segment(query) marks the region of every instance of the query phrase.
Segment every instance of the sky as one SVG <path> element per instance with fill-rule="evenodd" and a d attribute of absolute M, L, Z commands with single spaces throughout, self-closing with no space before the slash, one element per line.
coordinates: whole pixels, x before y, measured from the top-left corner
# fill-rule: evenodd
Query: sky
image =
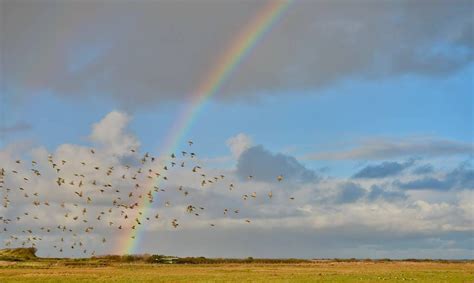
<path fill-rule="evenodd" d="M 183 200 L 182 194 L 158 193 L 150 211 L 162 215 L 160 220 L 144 225 L 134 252 L 168 254 L 182 256 L 262 257 L 453 258 L 474 258 L 474 170 L 472 166 L 474 119 L 473 109 L 474 41 L 472 1 L 389 2 L 367 1 L 316 1 L 294 0 L 258 40 L 218 90 L 196 109 L 197 113 L 188 123 L 189 127 L 175 145 L 176 153 L 189 148 L 187 141 L 192 140 L 198 163 L 211 175 L 225 174 L 227 180 L 204 188 L 190 171 L 170 171 L 168 188 L 184 185 L 191 195 Z M 159 157 L 159 162 L 166 162 L 170 153 L 166 143 L 201 82 L 207 78 L 221 55 L 234 45 L 238 33 L 272 1 L 52 1 L 0 1 L 0 167 L 7 169 L 6 187 L 19 188 L 23 179 L 9 176 L 11 170 L 29 172 L 32 158 L 45 173 L 29 186 L 53 203 L 74 203 L 73 193 L 57 193 L 55 185 L 56 176 L 47 163 L 47 154 L 69 161 L 62 171 L 66 179 L 81 168 L 79 162 L 86 159 L 103 167 L 121 165 L 148 152 Z M 78 233 L 98 254 L 126 252 L 123 233 L 100 228 L 93 234 Z M 13 224 L 14 230 L 51 225 L 46 206 L 38 206 L 39 221 L 27 218 Z M 12 216 L 27 210 L 31 203 L 20 196 L 12 198 L 12 206 L 0 208 L 0 215 Z M 58 256 L 52 247 L 60 232 L 44 235 L 39 255 Z M 199 218 L 191 217 L 184 211 L 189 202 L 201 203 L 208 210 Z M 114 197 L 105 193 L 90 208 L 99 210 Z M 240 209 L 240 216 L 222 214 L 223 208 Z M 254 192 L 258 198 L 243 201 L 240 196 Z M 8 233 L 0 233 L 0 243 L 10 242 Z M 180 226 L 176 229 L 169 224 L 172 218 L 179 218 Z M 66 221 L 58 211 L 52 224 Z M 122 221 L 120 215 L 109 215 L 116 225 Z M 118 175 L 107 180 L 114 184 L 122 182 Z M 108 245 L 99 244 L 102 235 L 107 235 Z M 81 225 L 68 220 L 67 224 L 80 230 Z M 97 150 L 95 158 L 88 154 L 90 147 Z M 227 182 L 233 182 L 236 189 L 229 191 Z M 66 255 L 79 256 L 76 251 L 67 250 Z M 279 174 L 285 176 L 282 182 L 275 181 Z"/>

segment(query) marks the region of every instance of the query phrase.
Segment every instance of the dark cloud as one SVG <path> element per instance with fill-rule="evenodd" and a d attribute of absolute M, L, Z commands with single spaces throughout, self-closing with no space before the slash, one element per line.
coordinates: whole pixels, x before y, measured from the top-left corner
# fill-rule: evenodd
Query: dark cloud
<path fill-rule="evenodd" d="M 354 202 L 360 199 L 365 196 L 366 192 L 366 190 L 359 185 L 355 183 L 351 182 L 347 182 L 338 186 L 339 192 L 335 200 L 336 203 L 349 203 Z"/>
<path fill-rule="evenodd" d="M 359 178 L 382 178 L 396 175 L 400 173 L 405 169 L 413 165 L 414 161 L 412 160 L 403 163 L 393 162 L 384 162 L 380 164 L 376 165 L 370 165 L 365 167 L 358 172 L 352 177 L 356 179 Z"/>
<path fill-rule="evenodd" d="M 413 169 L 412 172 L 413 173 L 419 175 L 421 175 L 431 173 L 434 171 L 434 167 L 430 164 L 425 164 L 420 166 L 419 166 Z"/>
<path fill-rule="evenodd" d="M 191 1 L 23 1 L 1 0 L 1 51 L 4 86 L 5 90 L 20 95 L 47 90 L 63 96 L 107 95 L 123 104 L 134 107 L 151 105 L 168 100 L 178 100 L 190 95 L 207 76 L 220 57 L 238 37 L 239 32 L 254 18 L 265 5 L 264 1 L 221 1 L 213 0 Z M 430 1 L 429 5 L 414 1 L 383 2 L 311 1 L 294 1 L 275 26 L 259 43 L 220 90 L 216 98 L 239 98 L 261 92 L 269 93 L 273 90 L 320 88 L 344 79 L 375 79 L 406 74 L 437 76 L 458 70 L 473 61 L 472 24 L 472 1 L 456 1 L 455 5 L 447 1 Z"/>
<path fill-rule="evenodd" d="M 446 179 L 453 183 L 455 183 L 460 187 L 474 189 L 474 171 L 470 162 L 463 162 L 456 168 L 447 175 Z"/>
<path fill-rule="evenodd" d="M 362 199 L 365 199 L 370 202 L 378 200 L 384 200 L 390 202 L 403 200 L 407 198 L 406 194 L 398 190 L 390 189 L 387 188 L 387 185 L 373 185 L 368 189 L 366 189 L 359 184 L 351 181 L 348 181 L 337 186 L 338 192 L 335 197 L 332 201 L 337 204 L 350 203 L 355 202 Z"/>
<path fill-rule="evenodd" d="M 381 186 L 376 185 L 372 185 L 370 189 L 370 193 L 367 196 L 368 200 L 373 201 L 379 199 L 383 199 L 389 201 L 393 201 L 406 199 L 408 197 L 403 192 L 392 190 L 388 190 Z"/>
<path fill-rule="evenodd" d="M 254 176 L 254 179 L 258 181 L 271 182 L 277 182 L 276 177 L 281 174 L 287 180 L 291 180 L 304 182 L 315 181 L 320 177 L 312 170 L 308 169 L 293 157 L 279 153 L 275 155 L 264 148 L 260 145 L 249 148 L 240 155 L 237 164 L 237 174 L 240 178 L 245 179 L 250 175 Z"/>
<path fill-rule="evenodd" d="M 420 190 L 424 189 L 431 190 L 439 190 L 443 191 L 447 190 L 464 189 L 474 189 L 474 171 L 469 163 L 461 163 L 458 167 L 451 171 L 441 178 L 430 177 L 426 177 L 407 182 L 403 182 L 397 181 L 393 183 L 402 189 L 411 190 Z"/>
<path fill-rule="evenodd" d="M 309 158 L 319 160 L 376 160 L 394 158 L 417 156 L 434 157 L 456 155 L 467 155 L 472 154 L 474 148 L 472 143 L 432 137 L 409 137 L 405 138 L 376 138 L 366 139 L 351 149 L 347 150 L 338 151 L 322 152 L 310 155 Z"/>
<path fill-rule="evenodd" d="M 423 178 L 407 182 L 403 182 L 395 181 L 394 184 L 403 189 L 412 190 L 423 189 L 440 190 L 444 190 L 448 188 L 448 184 L 442 180 L 432 177 L 425 177 Z"/>

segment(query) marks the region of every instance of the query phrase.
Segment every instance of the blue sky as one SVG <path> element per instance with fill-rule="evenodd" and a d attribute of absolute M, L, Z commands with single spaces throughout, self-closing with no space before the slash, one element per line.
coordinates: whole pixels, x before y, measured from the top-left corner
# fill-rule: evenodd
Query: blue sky
<path fill-rule="evenodd" d="M 218 91 L 200 109 L 177 149 L 188 148 L 187 140 L 193 140 L 199 163 L 211 174 L 224 174 L 243 191 L 227 193 L 227 185 L 217 185 L 202 192 L 195 177 L 178 172 L 169 173 L 173 187 L 182 182 L 192 193 L 192 200 L 205 202 L 209 211 L 202 221 L 190 221 L 182 211 L 183 199 L 165 195 L 152 210 L 164 214 L 164 222 L 151 224 L 143 233 L 144 239 L 135 252 L 157 252 L 167 254 L 241 257 L 250 256 L 285 257 L 424 257 L 472 258 L 472 196 L 474 173 L 472 166 L 474 110 L 473 92 L 474 60 L 472 3 L 460 0 L 457 6 L 438 0 L 430 4 L 403 2 L 398 3 L 294 1 L 282 18 L 249 54 Z M 46 0 L 21 4 L 4 0 L 0 5 L 5 24 L 0 29 L 1 75 L 0 167 L 25 169 L 13 161 L 20 159 L 46 158 L 47 154 L 74 162 L 92 157 L 86 155 L 90 147 L 97 147 L 96 164 L 118 167 L 146 152 L 163 157 L 160 162 L 167 162 L 164 146 L 173 124 L 190 100 L 190 95 L 237 32 L 262 8 L 262 3 L 223 1 L 109 3 L 103 6 L 93 2 L 60 3 Z M 242 214 L 254 220 L 255 226 L 242 226 L 238 219 L 224 218 L 221 210 L 237 203 L 241 193 L 266 195 L 270 189 L 274 194 L 271 204 L 258 197 L 255 206 L 243 203 Z M 57 177 L 45 166 L 46 176 L 37 182 L 35 188 L 56 201 L 73 201 L 75 196 L 55 195 L 48 184 Z M 114 246 L 99 246 L 86 235 L 82 235 L 99 253 L 114 251 Z M 12 215 L 28 205 L 19 200 L 17 208 L 0 209 L 0 213 Z M 180 217 L 183 231 L 170 228 L 167 218 Z M 81 169 L 66 166 L 63 170 L 65 178 Z M 119 240 L 115 234 L 105 230 L 97 235 L 107 235 L 112 243 Z M 167 197 L 177 206 L 163 211 L 163 203 Z M 216 231 L 209 231 L 209 220 L 218 223 Z M 274 180 L 280 173 L 286 178 L 283 185 Z M 53 240 L 39 250 L 45 256 Z M 12 179 L 8 186 L 17 187 L 21 180 Z M 113 195 L 102 195 L 99 199 L 109 202 Z M 119 183 L 122 179 L 110 177 L 110 183 Z M 275 245 L 293 247 L 275 251 Z M 186 231 L 201 235 L 197 240 Z M 253 182 L 246 179 L 249 174 L 255 175 Z M 259 238 L 250 244 L 249 237 Z M 159 236 L 163 242 L 151 241 Z M 132 146 L 138 153 L 129 153 Z M 118 214 L 114 221 L 123 221 Z M 309 247 L 318 247 L 315 254 Z"/>
<path fill-rule="evenodd" d="M 376 81 L 350 80 L 322 89 L 276 93 L 275 97 L 266 95 L 251 101 L 238 100 L 231 103 L 211 100 L 198 113 L 189 132 L 181 142 L 198 137 L 201 142 L 200 149 L 207 156 L 220 156 L 230 154 L 224 141 L 239 133 L 245 133 L 274 152 L 287 151 L 299 156 L 320 151 L 333 150 L 361 139 L 373 137 L 403 138 L 417 136 L 428 136 L 472 143 L 472 78 L 474 69 L 471 65 L 453 74 L 440 78 L 430 78 L 411 75 Z M 16 102 L 11 98 L 4 123 L 8 125 L 24 121 L 32 125 L 31 129 L 10 134 L 5 141 L 28 139 L 52 149 L 63 143 L 73 143 L 86 144 L 91 125 L 101 119 L 106 113 L 121 108 L 111 99 L 100 95 L 88 97 L 82 101 L 75 99 L 69 100 L 46 91 L 30 97 L 25 101 Z M 136 111 L 128 111 L 133 117 L 130 128 L 141 140 L 143 147 L 158 154 L 174 120 L 180 115 L 181 103 L 166 102 L 147 109 Z M 326 166 L 324 162 L 307 162 L 310 167 Z M 338 174 L 338 167 L 334 165 L 332 172 Z"/>

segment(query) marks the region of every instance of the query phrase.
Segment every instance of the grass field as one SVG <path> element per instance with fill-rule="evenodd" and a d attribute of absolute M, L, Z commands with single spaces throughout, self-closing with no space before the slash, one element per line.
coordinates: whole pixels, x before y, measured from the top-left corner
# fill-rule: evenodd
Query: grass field
<path fill-rule="evenodd" d="M 307 263 L 281 264 L 244 263 L 234 264 L 162 264 L 128 263 L 110 263 L 41 260 L 37 261 L 9 262 L 0 262 L 0 282 L 135 282 L 408 282 L 474 282 L 474 262 L 407 262 L 403 261 L 379 262 L 356 261 L 352 262 L 318 261 Z"/>

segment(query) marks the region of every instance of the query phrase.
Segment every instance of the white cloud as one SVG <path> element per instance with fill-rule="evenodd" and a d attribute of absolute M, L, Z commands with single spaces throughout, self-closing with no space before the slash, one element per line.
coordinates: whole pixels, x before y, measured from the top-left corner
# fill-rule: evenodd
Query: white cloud
<path fill-rule="evenodd" d="M 43 239 L 38 245 L 40 255 L 59 256 L 51 246 L 60 244 L 65 250 L 67 256 L 81 256 L 83 251 L 69 246 L 80 241 L 89 252 L 106 253 L 117 252 L 118 242 L 129 234 L 138 211 L 111 205 L 114 200 L 124 204 L 140 202 L 155 185 L 164 190 L 154 194 L 153 208 L 149 211 L 150 221 L 142 220 L 143 237 L 139 252 L 152 252 L 182 255 L 227 256 L 317 256 L 322 254 L 311 254 L 315 245 L 328 256 L 344 255 L 345 248 L 340 245 L 354 240 L 352 249 L 362 249 L 351 256 L 370 256 L 363 247 L 386 239 L 390 242 L 398 239 L 396 249 L 415 239 L 419 244 L 429 235 L 444 243 L 453 243 L 461 256 L 470 251 L 458 239 L 465 236 L 451 233 L 472 233 L 472 192 L 459 192 L 451 199 L 444 198 L 441 191 L 427 194 L 407 194 L 407 198 L 368 198 L 373 185 L 387 187 L 387 179 L 366 180 L 358 181 L 360 195 L 339 202 L 342 190 L 353 190 L 355 186 L 345 186 L 347 179 L 320 179 L 303 183 L 294 182 L 286 178 L 281 182 L 269 182 L 256 180 L 242 180 L 234 169 L 206 168 L 201 159 L 178 156 L 173 168 L 168 157 L 143 164 L 139 160 L 142 155 L 138 153 L 130 155 L 130 147 L 138 148 L 140 142 L 126 130 L 131 117 L 123 113 L 113 112 L 92 127 L 91 139 L 97 150 L 92 154 L 89 146 L 62 144 L 50 153 L 43 147 L 11 146 L 0 150 L 0 164 L 7 172 L 5 185 L 9 188 L 8 198 L 11 202 L 8 208 L 0 207 L 1 216 L 14 220 L 8 225 L 0 224 L 0 228 L 8 227 L 8 233 L 0 233 L 0 238 L 5 244 L 11 234 L 25 239 L 24 229 L 30 229 Z M 253 143 L 246 134 L 240 134 L 226 142 L 238 156 Z M 166 182 L 147 178 L 149 168 L 169 178 Z M 185 211 L 188 204 L 197 207 L 199 217 Z M 25 155 L 38 163 L 34 167 L 26 157 L 19 165 L 14 161 Z M 130 169 L 124 168 L 122 156 L 127 156 L 131 160 Z M 57 225 L 65 225 L 77 235 L 57 229 Z M 55 182 L 58 176 L 67 180 L 60 188 Z M 181 225 L 175 230 L 170 223 L 175 217 Z M 278 249 L 288 242 L 295 242 L 291 249 Z M 195 173 L 191 171 L 194 165 L 202 165 L 202 169 Z M 92 234 L 84 233 L 87 226 L 94 226 Z M 438 246 L 432 246 L 430 256 L 435 256 Z M 32 168 L 39 169 L 41 176 L 33 175 Z M 96 241 L 103 237 L 107 238 L 106 245 Z M 54 169 L 48 159 L 49 153 L 53 156 Z M 114 167 L 112 175 L 105 174 L 109 167 Z M 203 179 L 214 182 L 200 186 Z M 41 201 L 39 206 L 31 205 L 34 200 Z M 75 192 L 81 191 L 85 195 L 81 198 Z M 51 232 L 45 232 L 41 227 L 51 228 Z M 77 187 L 81 179 L 84 184 L 82 188 Z M 67 243 L 57 242 L 62 236 Z M 88 204 L 85 197 L 90 197 L 93 201 Z M 159 219 L 153 218 L 157 212 L 161 215 Z M 118 225 L 123 225 L 124 230 L 118 231 Z M 380 189 L 380 196 L 388 192 Z M 81 215 L 85 207 L 88 214 Z M 137 174 L 139 167 L 144 174 Z M 141 189 L 134 189 L 137 182 Z M 184 169 L 179 165 L 185 161 Z M 378 247 L 380 251 L 389 247 Z M 103 187 L 110 183 L 112 188 Z M 98 185 L 91 185 L 94 179 Z M 233 190 L 228 189 L 232 182 Z M 66 208 L 60 207 L 62 201 Z M 17 215 L 22 219 L 15 221 Z M 85 177 L 75 176 L 82 173 Z M 399 178 L 411 178 L 404 175 Z M 136 174 L 137 180 L 131 179 Z M 272 198 L 267 197 L 272 191 Z"/>
<path fill-rule="evenodd" d="M 130 155 L 130 149 L 137 149 L 140 144 L 136 137 L 126 132 L 126 128 L 130 120 L 130 116 L 124 113 L 116 111 L 113 111 L 108 114 L 99 122 L 93 125 L 92 132 L 90 136 L 91 141 L 97 143 L 109 153 L 120 155 Z"/>
<path fill-rule="evenodd" d="M 315 160 L 381 160 L 393 158 L 408 157 L 416 156 L 433 157 L 471 154 L 474 148 L 473 144 L 469 143 L 431 137 L 408 137 L 406 138 L 372 138 L 364 140 L 350 149 L 324 152 L 318 152 L 309 155 L 305 158 Z"/>
<path fill-rule="evenodd" d="M 229 147 L 234 157 L 237 158 L 246 150 L 250 148 L 250 147 L 254 145 L 251 137 L 243 133 L 240 133 L 230 138 L 226 141 L 227 146 Z"/>

